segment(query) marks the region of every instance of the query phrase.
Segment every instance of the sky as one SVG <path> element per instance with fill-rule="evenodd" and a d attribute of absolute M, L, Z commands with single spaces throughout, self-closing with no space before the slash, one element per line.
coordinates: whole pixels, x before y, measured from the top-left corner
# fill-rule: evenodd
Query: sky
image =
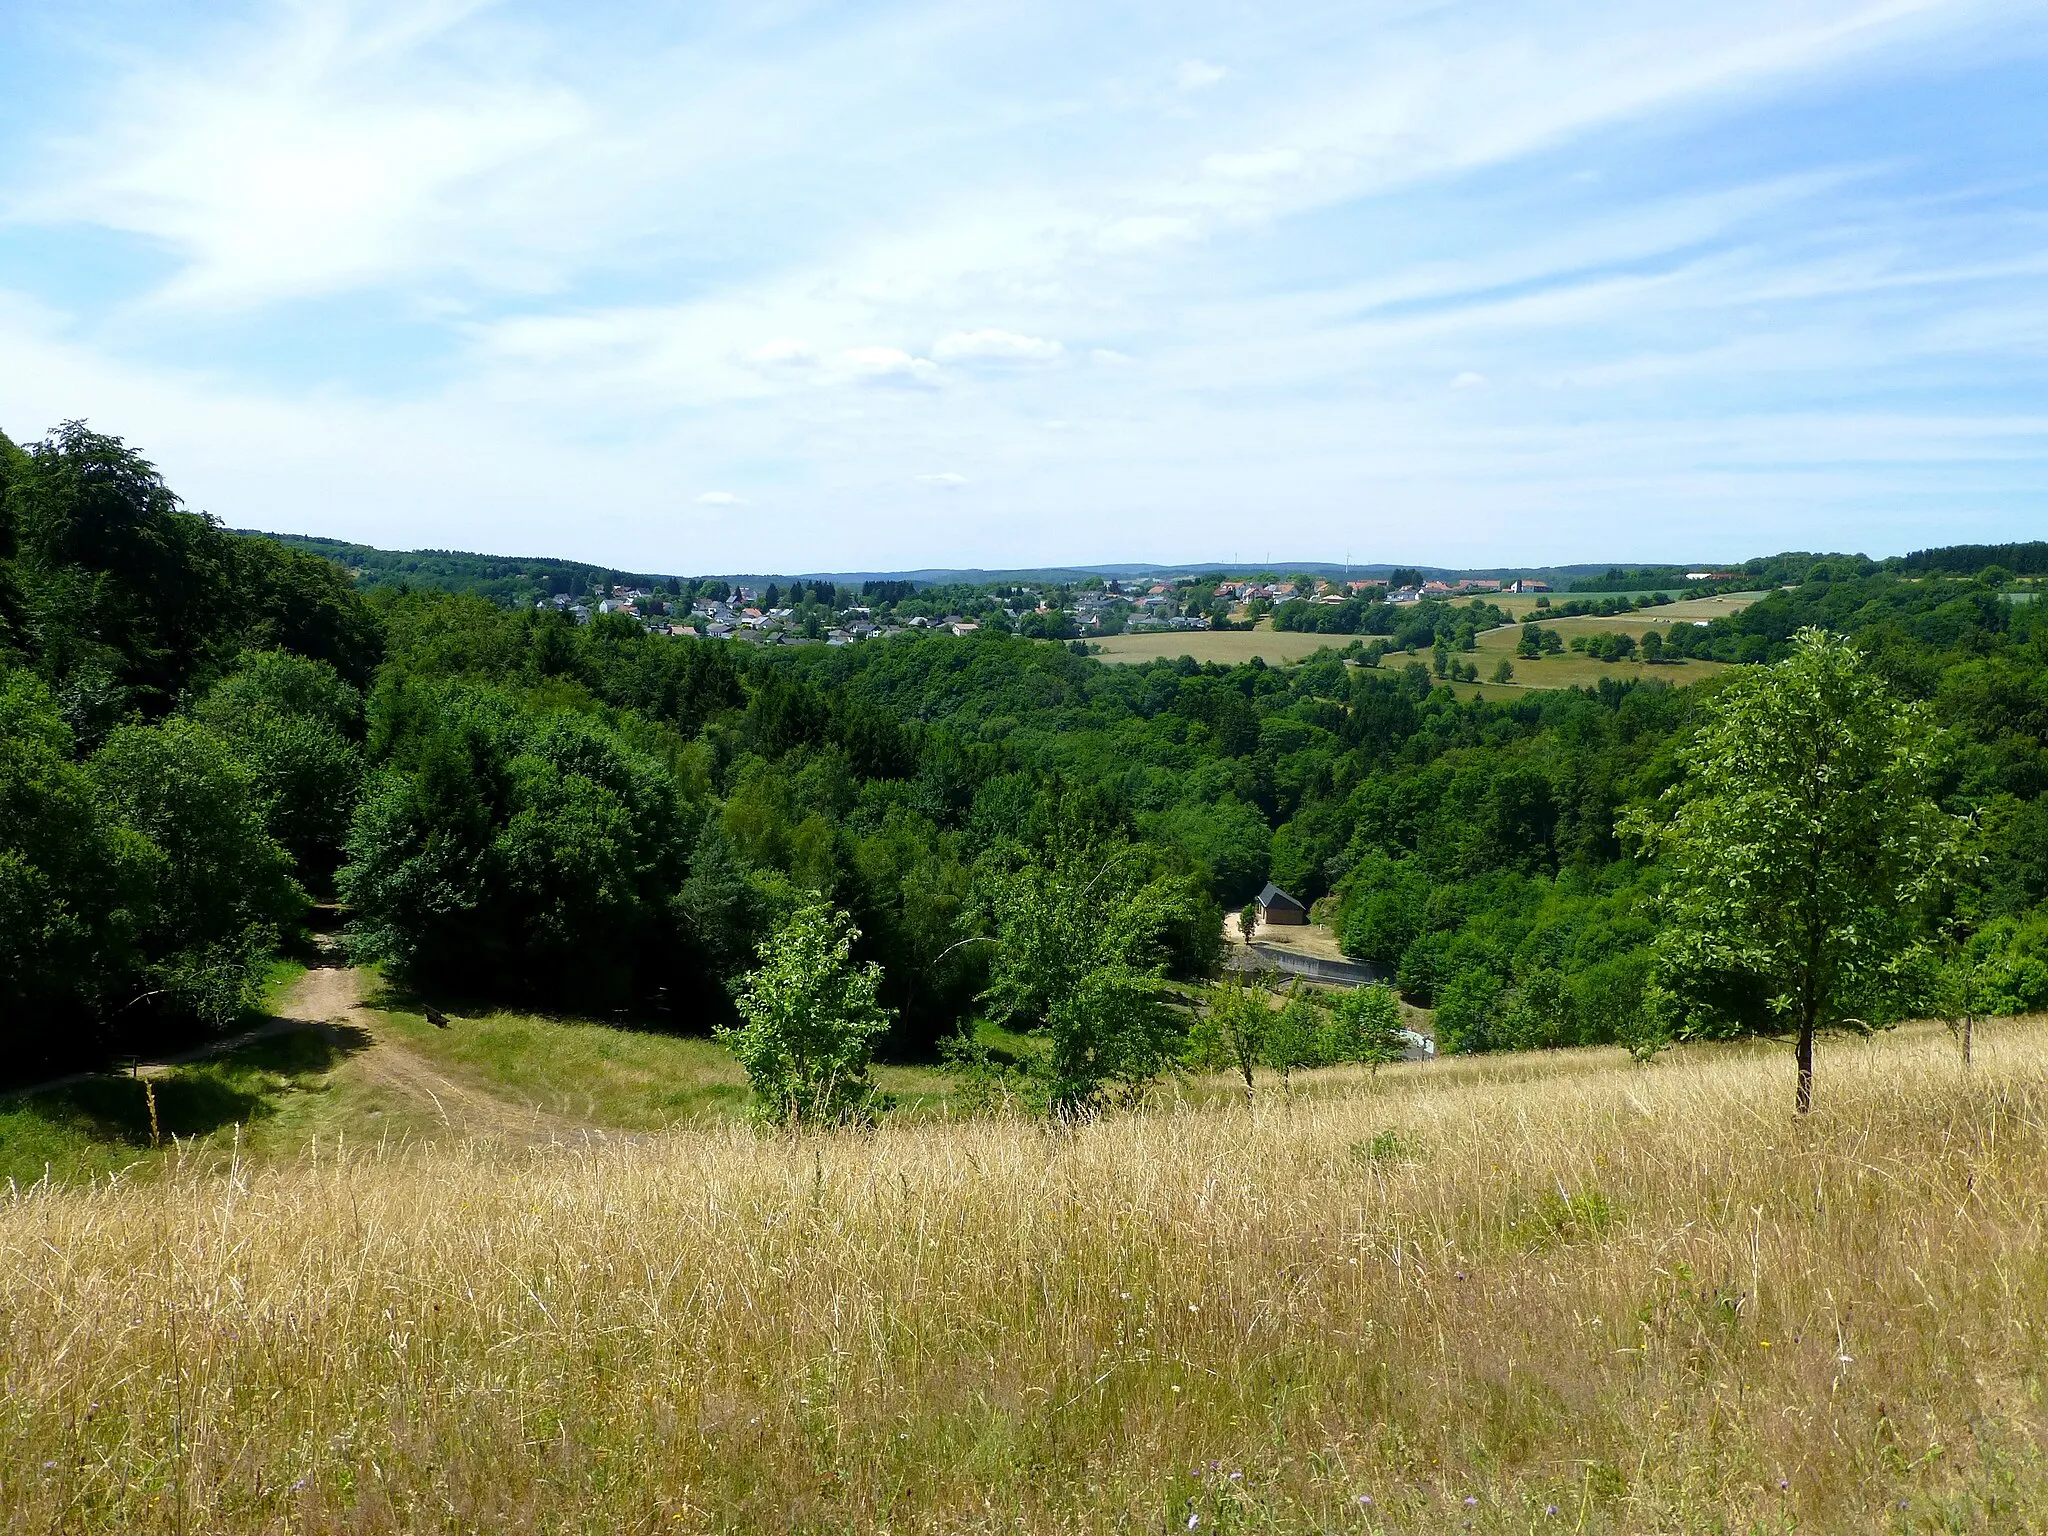
<path fill-rule="evenodd" d="M 690 572 L 1310 560 L 1474 565 L 1727 560 L 1790 548 L 1871 552 L 2048 535 L 2048 6 L 1963 0 L 1609 0 L 1085 3 L 645 4 L 417 0 L 0 0 L 0 429 L 25 442 L 74 417 L 135 444 L 192 506 L 239 527 Z"/>

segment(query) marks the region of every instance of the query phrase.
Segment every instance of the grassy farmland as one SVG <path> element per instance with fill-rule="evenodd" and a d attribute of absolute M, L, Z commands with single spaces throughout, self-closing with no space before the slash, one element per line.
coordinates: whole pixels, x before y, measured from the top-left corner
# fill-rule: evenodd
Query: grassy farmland
<path fill-rule="evenodd" d="M 1698 660 L 1650 666 L 1637 659 L 1607 663 L 1569 650 L 1531 662 L 1514 655 L 1520 636 L 1520 626 L 1508 626 L 1481 633 L 1476 651 L 1461 658 L 1478 664 L 1482 680 L 1488 679 L 1501 658 L 1511 660 L 1515 670 L 1513 681 L 1505 686 L 1487 682 L 1457 685 L 1462 693 L 1469 690 L 1489 699 L 1511 698 L 1529 690 L 1574 687 L 1596 687 L 1603 676 L 1617 680 L 1656 680 L 1674 684 L 1695 682 L 1727 669 L 1719 662 Z M 1629 634 L 1639 641 L 1646 632 L 1667 632 L 1675 624 L 1706 620 L 1739 611 L 1761 594 L 1732 594 L 1720 597 L 1688 600 L 1628 615 L 1603 618 L 1587 616 L 1554 619 L 1532 608 L 1526 616 L 1559 633 L 1568 647 L 1573 636 L 1604 632 Z M 1396 657 L 1385 664 L 1400 665 Z"/>
<path fill-rule="evenodd" d="M 1313 1096 L 1158 1107 L 1065 1132 L 1008 1120 L 893 1122 L 877 1133 L 789 1141 L 716 1124 L 635 1139 L 541 1141 L 453 1128 L 227 1167 L 199 1157 L 88 1188 L 14 1189 L 0 1239 L 0 1305 L 6 1308 L 0 1514 L 10 1529 L 203 1530 L 1791 1530 L 2039 1529 L 2048 1507 L 2040 1362 L 2048 1357 L 2048 1024 L 1989 1026 L 1967 1078 L 1938 1028 L 1828 1047 L 1819 1112 L 1794 1125 L 1782 1050 L 1694 1047 L 1640 1069 L 1607 1050 L 1320 1075 Z"/>
<path fill-rule="evenodd" d="M 1743 592 L 1696 598 L 1680 598 L 1654 611 L 1668 617 L 1711 618 L 1734 614 L 1763 596 L 1763 592 Z M 1488 600 L 1517 619 L 1541 618 L 1551 611 L 1551 607 L 1538 608 L 1539 596 L 1502 594 L 1488 596 Z M 1574 600 L 1595 601 L 1604 596 L 1630 596 L 1635 594 L 1548 594 L 1548 602 L 1552 607 Z"/>
<path fill-rule="evenodd" d="M 1607 664 L 1570 651 L 1530 663 L 1513 657 L 1520 628 L 1504 627 L 1480 635 L 1477 652 L 1461 658 L 1479 664 L 1482 682 L 1456 686 L 1488 699 L 1513 698 L 1530 689 L 1596 686 L 1600 678 L 1649 678 L 1675 683 L 1696 681 L 1724 669 L 1718 662 L 1700 661 L 1651 667 L 1635 660 Z M 1326 648 L 1343 649 L 1354 637 L 1272 630 L 1269 620 L 1254 631 L 1164 632 L 1114 636 L 1099 642 L 1104 661 L 1132 663 L 1190 655 L 1198 661 L 1237 665 L 1257 657 L 1274 666 L 1291 664 Z M 1535 609 L 1535 598 L 1489 598 L 1508 611 L 1558 630 L 1568 643 L 1572 635 L 1609 631 L 1640 635 L 1672 624 L 1717 617 L 1740 611 L 1762 594 L 1748 593 L 1679 601 L 1637 614 L 1611 618 L 1549 618 L 1548 611 Z M 1502 656 L 1514 661 L 1517 676 L 1507 687 L 1485 681 Z M 1385 664 L 1397 667 L 1408 659 L 1429 659 L 1426 652 L 1410 657 L 1398 653 Z"/>
<path fill-rule="evenodd" d="M 1099 642 L 1103 661 L 1129 663 L 1193 656 L 1197 661 L 1239 665 L 1256 657 L 1275 667 L 1301 660 L 1324 648 L 1341 648 L 1350 643 L 1350 636 L 1274 631 L 1268 620 L 1252 631 L 1163 631 L 1112 636 Z"/>

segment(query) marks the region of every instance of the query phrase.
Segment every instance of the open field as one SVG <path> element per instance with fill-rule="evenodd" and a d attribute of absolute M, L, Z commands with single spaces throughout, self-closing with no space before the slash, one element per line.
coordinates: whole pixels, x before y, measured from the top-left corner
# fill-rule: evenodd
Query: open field
<path fill-rule="evenodd" d="M 1657 679 L 1675 684 L 1696 681 L 1723 669 L 1718 663 L 1694 661 L 1680 665 L 1649 667 L 1638 661 L 1604 663 L 1570 652 L 1531 664 L 1512 657 L 1520 629 L 1502 628 L 1480 635 L 1477 652 L 1462 657 L 1480 665 L 1481 683 L 1456 685 L 1463 696 L 1471 692 L 1488 699 L 1518 698 L 1531 689 L 1596 686 L 1601 677 Z M 1324 648 L 1344 649 L 1355 637 L 1273 631 L 1269 621 L 1256 631 L 1178 632 L 1115 636 L 1099 642 L 1104 662 L 1138 662 L 1189 655 L 1199 661 L 1238 664 L 1257 656 L 1274 666 L 1301 660 Z M 1565 636 L 1603 630 L 1641 634 L 1653 628 L 1735 613 L 1763 594 L 1749 593 L 1680 601 L 1642 613 L 1607 619 L 1550 619 L 1534 609 L 1535 598 L 1500 599 L 1503 609 L 1532 616 Z M 1503 654 L 1515 661 L 1516 679 L 1506 687 L 1484 681 Z M 1394 668 L 1429 656 L 1425 653 L 1391 655 L 1384 664 Z"/>
<path fill-rule="evenodd" d="M 1141 662 L 1190 655 L 1198 661 L 1237 664 L 1259 657 L 1271 665 L 1283 665 L 1306 658 L 1322 648 L 1342 648 L 1350 643 L 1351 636 L 1274 631 L 1267 620 L 1254 631 L 1172 631 L 1112 636 L 1101 641 L 1101 659 L 1106 662 Z"/>
<path fill-rule="evenodd" d="M 202 1531 L 1892 1531 L 2039 1530 L 2048 1519 L 2043 1366 L 2048 1330 L 2048 1022 L 1990 1024 L 1967 1077 L 1939 1028 L 1822 1046 L 1818 1112 L 1795 1124 L 1783 1047 L 1697 1047 L 1639 1068 L 1607 1050 L 1320 1074 L 1319 1095 L 1129 1113 L 1064 1131 L 1018 1120 L 897 1122 L 869 1135 L 765 1139 L 732 1125 L 569 1144 L 487 1134 L 340 1147 L 232 1169 L 199 1159 L 88 1188 L 15 1189 L 0 1231 L 0 1521 L 15 1530 Z"/>
<path fill-rule="evenodd" d="M 1597 687 L 1600 678 L 1655 680 L 1677 685 L 1696 682 L 1726 669 L 1724 664 L 1699 660 L 1651 666 L 1636 660 L 1608 663 L 1569 650 L 1531 662 L 1513 655 L 1521 635 L 1518 624 L 1480 633 L 1475 651 L 1461 658 L 1480 667 L 1481 684 L 1457 683 L 1461 697 L 1471 693 L 1490 700 L 1515 698 L 1529 691 L 1573 687 Z M 1713 618 L 1741 610 L 1762 594 L 1750 593 L 1683 601 L 1633 614 L 1604 618 L 1586 616 L 1553 619 L 1532 610 L 1529 615 L 1545 628 L 1556 629 L 1568 646 L 1573 635 L 1602 632 L 1627 633 L 1637 637 L 1654 630 L 1667 632 L 1673 624 Z M 1512 661 L 1516 672 L 1511 684 L 1501 685 L 1485 681 L 1503 656 Z M 1412 660 L 1428 661 L 1428 652 L 1388 656 L 1381 664 L 1397 668 Z"/>
<path fill-rule="evenodd" d="M 1738 611 L 1766 594 L 1759 591 L 1725 594 L 1713 597 L 1680 599 L 1653 611 L 1676 617 L 1711 618 Z M 1537 608 L 1539 597 L 1506 594 L 1488 599 L 1519 620 L 1530 617 L 1540 617 L 1544 611 Z M 1548 593 L 1549 603 L 1554 607 L 1569 601 L 1596 601 L 1607 596 L 1622 596 L 1635 594 Z"/>

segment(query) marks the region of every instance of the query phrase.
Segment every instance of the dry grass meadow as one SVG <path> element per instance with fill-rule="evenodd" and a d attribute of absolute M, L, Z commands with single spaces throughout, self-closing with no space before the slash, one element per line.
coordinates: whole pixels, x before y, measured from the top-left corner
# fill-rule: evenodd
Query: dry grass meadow
<path fill-rule="evenodd" d="M 1068 1131 L 1012 1119 L 930 1120 L 796 1142 L 729 1127 L 536 1143 L 484 1137 L 319 1143 L 278 1160 L 172 1159 L 145 1175 L 8 1191 L 0 1235 L 0 1523 L 15 1531 L 225 1532 L 438 1531 L 2011 1531 L 2048 1529 L 2043 1370 L 2048 1357 L 2048 1021 L 1986 1026 L 1969 1075 L 1936 1027 L 1823 1047 L 1818 1113 L 1795 1124 L 1783 1048 L 1691 1048 L 1642 1068 L 1604 1051 L 1318 1074 L 1305 1093 L 1167 1102 Z"/>

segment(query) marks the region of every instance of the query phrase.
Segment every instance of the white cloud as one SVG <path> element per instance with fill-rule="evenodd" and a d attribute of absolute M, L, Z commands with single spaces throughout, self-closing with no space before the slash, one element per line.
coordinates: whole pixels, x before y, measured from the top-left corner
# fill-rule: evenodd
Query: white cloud
<path fill-rule="evenodd" d="M 710 506 L 743 506 L 748 504 L 744 498 L 726 491 L 713 490 L 700 493 L 695 499 L 696 504 Z"/>
<path fill-rule="evenodd" d="M 1195 58 L 1182 63 L 1176 71 L 1175 82 L 1181 91 L 1195 91 L 1214 85 L 1226 77 L 1228 70 Z"/>
<path fill-rule="evenodd" d="M 549 281 L 528 239 L 503 239 L 525 216 L 502 206 L 483 230 L 473 188 L 494 182 L 498 197 L 517 196 L 527 165 L 589 130 L 590 114 L 575 94 L 524 71 L 479 73 L 427 62 L 431 48 L 472 16 L 472 5 L 347 6 L 310 0 L 282 10 L 277 30 L 239 35 L 202 69 L 146 67 L 127 80 L 93 133 L 59 141 L 43 178 L 12 199 L 14 217 L 41 222 L 83 222 L 143 235 L 173 251 L 185 263 L 158 296 L 165 303 L 242 306 L 292 294 L 334 292 L 408 273 L 456 268 L 519 288 Z"/>
<path fill-rule="evenodd" d="M 1486 377 L 1480 373 L 1472 371 L 1464 371 L 1457 374 L 1451 381 L 1451 388 L 1460 390 L 1480 387 L 1487 383 Z"/>
<path fill-rule="evenodd" d="M 1104 226 L 1100 236 L 1101 247 L 1112 252 L 1136 250 L 1188 239 L 1199 233 L 1199 227 L 1193 219 L 1177 215 L 1149 214 L 1117 219 Z"/>
<path fill-rule="evenodd" d="M 900 349 L 877 345 L 849 348 L 838 355 L 838 362 L 855 377 L 879 380 L 904 380 L 927 382 L 939 376 L 938 366 L 932 360 L 914 356 Z"/>
<path fill-rule="evenodd" d="M 950 489 L 959 487 L 968 483 L 966 476 L 953 472 L 941 472 L 916 475 L 915 480 L 919 484 L 942 489 Z"/>
<path fill-rule="evenodd" d="M 816 352 L 807 342 L 788 338 L 777 338 L 752 349 L 747 354 L 749 361 L 768 366 L 799 366 L 816 362 Z"/>
<path fill-rule="evenodd" d="M 1063 350 L 1061 342 L 995 329 L 982 329 L 948 334 L 933 347 L 933 357 L 942 362 L 969 359 L 1007 361 L 1045 361 L 1059 356 Z"/>

